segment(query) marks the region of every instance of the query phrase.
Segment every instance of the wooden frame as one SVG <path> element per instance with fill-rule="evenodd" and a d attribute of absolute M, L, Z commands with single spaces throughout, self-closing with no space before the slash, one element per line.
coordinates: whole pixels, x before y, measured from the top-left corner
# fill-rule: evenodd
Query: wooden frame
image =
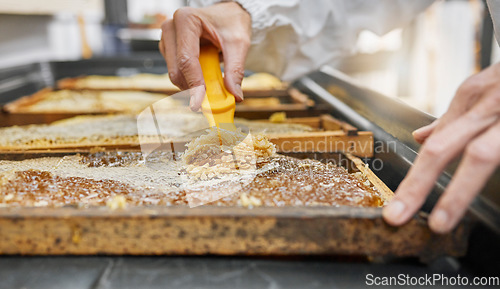
<path fill-rule="evenodd" d="M 278 152 L 284 153 L 295 152 L 343 152 L 350 153 L 359 157 L 372 157 L 374 153 L 374 142 L 372 132 L 359 131 L 353 126 L 338 120 L 329 115 L 322 115 L 319 117 L 295 118 L 289 118 L 284 122 L 308 125 L 316 129 L 323 129 L 324 131 L 305 132 L 300 134 L 281 133 L 283 134 L 267 134 L 269 140 L 275 144 Z M 109 150 L 122 149 L 140 149 L 140 143 L 131 143 L 131 140 L 127 138 L 123 139 L 118 138 L 114 141 L 102 142 L 63 144 L 53 144 L 49 147 L 41 147 L 29 149 L 21 149 L 17 147 L 0 147 L 0 151 L 9 152 L 60 150 L 64 151 L 87 150 L 97 147 L 105 148 Z M 170 140 L 171 146 L 177 148 L 182 147 L 192 139 L 177 138 Z M 148 145 L 155 146 L 157 144 L 152 143 Z"/>
<path fill-rule="evenodd" d="M 84 88 L 77 88 L 77 82 L 87 76 L 77 76 L 79 77 L 64 78 L 58 81 L 57 82 L 57 89 L 82 90 L 135 90 L 153 92 L 169 94 L 169 95 L 174 94 L 181 91 L 178 89 L 172 89 L 136 88 L 97 88 L 88 87 Z M 243 92 L 246 97 L 282 97 L 290 95 L 288 89 L 285 85 L 281 88 L 277 89 L 245 89 Z"/>
<path fill-rule="evenodd" d="M 16 113 L 20 111 L 23 107 L 32 105 L 44 99 L 48 93 L 54 91 L 50 88 L 45 88 L 31 95 L 24 96 L 6 104 L 1 108 L 6 112 L 11 113 Z"/>
<path fill-rule="evenodd" d="M 50 88 L 45 88 L 31 95 L 24 96 L 6 104 L 2 108 L 2 110 L 12 115 L 29 115 L 38 116 L 36 115 L 52 117 L 53 116 L 67 116 L 92 115 L 108 114 L 121 113 L 131 113 L 130 111 L 110 110 L 112 109 L 97 111 L 87 111 L 83 110 L 81 111 L 53 110 L 49 112 L 45 112 L 33 111 L 26 110 L 26 107 L 35 104 L 40 101 L 44 100 L 50 93 L 54 92 L 54 90 Z M 95 91 L 90 91 L 88 92 L 100 93 L 96 89 Z M 78 91 L 84 91 L 83 89 Z"/>
<path fill-rule="evenodd" d="M 279 100 L 281 104 L 259 106 L 239 104 L 236 107 L 236 116 L 246 118 L 250 115 L 255 113 L 260 114 L 266 114 L 266 117 L 275 112 L 282 111 L 289 113 L 304 111 L 312 112 L 316 103 L 306 95 L 294 88 L 278 93 L 272 90 L 263 91 L 258 91 L 257 96 L 251 97 L 245 92 L 246 97 L 251 99 L 260 98 L 258 99 L 273 97 Z M 45 88 L 35 93 L 22 97 L 6 104 L 2 109 L 6 112 L 14 116 L 25 115 L 32 119 L 37 116 L 40 119 L 50 118 L 51 119 L 55 118 L 60 119 L 64 117 L 88 114 L 97 114 L 120 113 L 121 111 L 112 110 L 92 111 L 72 111 L 56 110 L 49 112 L 31 112 L 25 108 L 29 106 L 41 101 L 54 90 L 50 88 Z M 70 83 L 75 82 L 77 79 L 72 79 L 60 80 L 63 85 L 59 88 L 77 91 L 120 91 L 120 89 L 103 89 L 99 90 L 85 89 L 74 89 Z M 161 93 L 169 95 L 179 92 L 179 91 L 146 90 L 140 89 L 123 89 L 123 91 L 144 91 L 154 93 Z M 173 97 L 182 102 L 187 106 L 187 99 L 180 99 Z"/>
<path fill-rule="evenodd" d="M 444 235 L 433 234 L 428 228 L 425 215 L 419 215 L 400 228 L 390 227 L 381 219 L 381 208 L 258 208 L 250 210 L 235 208 L 204 207 L 198 208 L 133 208 L 117 211 L 96 208 L 83 210 L 71 208 L 49 209 L 34 208 L 12 209 L 0 209 L 0 254 L 45 255 L 91 255 L 95 254 L 118 255 L 201 255 L 209 254 L 226 255 L 357 255 L 377 257 L 419 257 L 424 261 L 444 255 L 461 256 L 465 254 L 468 231 L 465 225 L 460 225 L 451 233 Z"/>
<path fill-rule="evenodd" d="M 147 89 L 141 88 L 132 88 L 134 87 L 126 88 L 115 88 L 111 87 L 107 88 L 97 88 L 99 89 L 91 88 L 77 88 L 77 82 L 88 76 L 77 76 L 79 77 L 65 78 L 57 81 L 57 89 L 80 90 L 88 90 L 107 91 L 111 91 L 109 90 L 116 91 L 123 90 L 142 91 L 167 94 L 169 95 L 174 94 L 180 91 L 179 89 L 157 89 L 151 88 Z"/>
<path fill-rule="evenodd" d="M 461 223 L 453 232 L 443 235 L 434 234 L 428 228 L 425 214 L 420 213 L 404 226 L 398 228 L 389 226 L 383 221 L 380 208 L 338 207 L 259 207 L 252 209 L 236 207 L 224 207 L 204 206 L 191 209 L 179 206 L 169 207 L 153 206 L 149 207 L 134 207 L 113 211 L 105 207 L 81 209 L 69 207 L 59 208 L 0 208 L 0 253 L 30 255 L 93 254 L 168 255 L 175 254 L 198 255 L 210 254 L 225 255 L 358 255 L 380 257 L 406 257 L 415 256 L 426 262 L 442 255 L 461 256 L 465 254 L 469 231 L 467 223 Z M 366 176 L 383 194 L 384 198 L 390 199 L 393 193 L 372 173 Z M 350 155 L 346 155 L 352 166 L 366 174 L 367 170 L 362 161 Z"/>
<path fill-rule="evenodd" d="M 343 131 L 328 131 L 324 132 L 307 132 L 299 135 L 295 134 L 272 134 L 268 135 L 270 141 L 276 145 L 278 152 L 346 152 L 361 157 L 373 157 L 373 134 L 370 132 L 360 132 L 356 135 L 348 135 Z"/>

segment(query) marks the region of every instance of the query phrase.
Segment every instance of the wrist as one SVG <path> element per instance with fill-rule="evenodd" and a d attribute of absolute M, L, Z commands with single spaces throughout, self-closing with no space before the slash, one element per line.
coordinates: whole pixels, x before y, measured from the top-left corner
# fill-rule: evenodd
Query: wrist
<path fill-rule="evenodd" d="M 249 0 L 235 0 L 234 2 L 236 3 L 243 9 L 247 12 L 250 17 L 252 34 L 252 43 L 258 42 L 262 40 L 265 36 L 266 30 L 268 27 L 268 19 L 270 18 L 269 13 L 267 10 L 267 5 L 261 1 Z"/>

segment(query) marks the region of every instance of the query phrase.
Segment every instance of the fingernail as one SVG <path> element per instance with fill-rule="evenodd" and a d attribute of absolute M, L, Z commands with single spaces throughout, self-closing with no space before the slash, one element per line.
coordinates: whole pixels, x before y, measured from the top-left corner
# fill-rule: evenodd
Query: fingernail
<path fill-rule="evenodd" d="M 429 226 L 434 232 L 438 233 L 442 233 L 446 232 L 448 227 L 449 219 L 448 215 L 446 211 L 442 209 L 438 209 L 434 212 L 432 212 L 429 222 Z"/>
<path fill-rule="evenodd" d="M 194 103 L 194 101 L 192 97 L 190 100 L 190 108 L 192 111 L 196 111 L 197 109 Z"/>
<path fill-rule="evenodd" d="M 201 107 L 195 104 L 191 104 L 190 107 L 190 109 L 194 112 L 198 112 L 198 111 L 200 108 Z"/>
<path fill-rule="evenodd" d="M 414 136 L 421 133 L 426 127 L 425 125 L 424 127 L 422 127 L 413 131 L 412 134 Z"/>
<path fill-rule="evenodd" d="M 190 104 L 190 109 L 195 112 L 197 112 L 200 108 L 200 107 L 197 102 L 195 98 L 197 97 L 193 97 L 192 99 L 191 97 Z"/>
<path fill-rule="evenodd" d="M 383 211 L 383 215 L 385 219 L 398 222 L 397 221 L 401 218 L 401 216 L 406 208 L 406 206 L 403 202 L 399 201 L 392 201 Z"/>
<path fill-rule="evenodd" d="M 191 94 L 190 97 L 190 101 L 189 105 L 191 110 L 194 111 L 198 110 L 197 109 L 196 104 L 196 96 L 195 94 Z"/>
<path fill-rule="evenodd" d="M 197 111 L 199 110 L 204 97 L 205 97 L 205 91 L 204 86 L 200 86 L 189 89 L 190 99 L 190 107 L 192 111 Z"/>
<path fill-rule="evenodd" d="M 240 84 L 236 84 L 235 86 L 236 94 L 237 94 L 236 96 L 242 101 L 244 98 L 241 86 Z"/>

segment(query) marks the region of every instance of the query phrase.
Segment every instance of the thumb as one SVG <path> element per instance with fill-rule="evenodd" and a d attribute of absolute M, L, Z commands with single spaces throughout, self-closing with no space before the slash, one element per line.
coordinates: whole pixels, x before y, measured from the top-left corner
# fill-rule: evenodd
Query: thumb
<path fill-rule="evenodd" d="M 412 134 L 414 138 L 417 142 L 421 144 L 432 134 L 434 130 L 437 126 L 439 122 L 439 118 L 438 120 L 436 120 L 430 124 L 426 126 L 424 126 L 414 131 L 413 132 Z"/>
<path fill-rule="evenodd" d="M 241 42 L 230 43 L 223 47 L 224 73 L 224 83 L 229 92 L 233 94 L 237 102 L 243 101 L 243 93 L 241 88 L 241 84 L 244 76 L 244 69 L 245 61 L 249 46 L 249 43 L 245 43 L 244 41 L 239 41 Z"/>

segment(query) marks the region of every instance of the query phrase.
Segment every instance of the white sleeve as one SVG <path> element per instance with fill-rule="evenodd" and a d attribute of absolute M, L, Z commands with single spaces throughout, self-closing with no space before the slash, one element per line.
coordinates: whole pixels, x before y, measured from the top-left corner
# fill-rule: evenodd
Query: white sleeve
<path fill-rule="evenodd" d="M 495 36 L 498 44 L 500 45 L 500 3 L 499 1 L 487 0 L 487 4 L 491 15 L 494 26 Z"/>
<path fill-rule="evenodd" d="M 435 0 L 420 0 L 416 1 L 402 0 L 263 0 L 237 0 L 239 4 L 248 11 L 252 19 L 252 44 L 246 62 L 246 68 L 255 71 L 269 72 L 285 80 L 290 81 L 350 54 L 355 44 L 358 34 L 362 30 L 367 29 L 381 35 L 395 28 L 408 23 L 420 12 L 430 5 Z M 192 0 L 189 4 L 197 7 L 210 5 L 222 1 L 212 0 Z"/>

